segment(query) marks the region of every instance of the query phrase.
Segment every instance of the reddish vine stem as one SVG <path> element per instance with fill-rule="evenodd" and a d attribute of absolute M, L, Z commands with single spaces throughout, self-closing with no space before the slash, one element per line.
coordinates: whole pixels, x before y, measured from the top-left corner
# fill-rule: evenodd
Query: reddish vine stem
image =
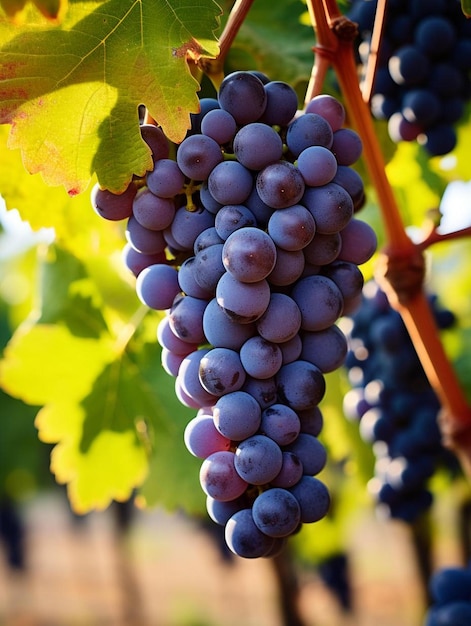
<path fill-rule="evenodd" d="M 363 99 L 366 103 L 370 102 L 372 94 L 378 65 L 379 51 L 383 35 L 385 20 L 387 5 L 387 0 L 378 0 L 375 16 L 374 25 L 371 40 L 369 54 L 362 90 Z"/>
<path fill-rule="evenodd" d="M 409 266 L 420 272 L 422 250 L 413 244 L 407 235 L 393 191 L 386 174 L 385 163 L 372 121 L 368 105 L 363 99 L 358 81 L 357 70 L 353 53 L 353 40 L 351 24 L 339 11 L 336 0 L 308 0 L 308 5 L 318 42 L 317 49 L 322 50 L 324 55 L 328 54 L 337 76 L 347 109 L 363 141 L 365 161 L 376 190 L 385 228 L 388 244 L 383 253 L 383 281 L 392 304 L 402 316 L 431 385 L 439 397 L 446 416 L 446 425 L 442 423 L 447 444 L 464 457 L 464 466 L 470 466 L 471 446 L 465 441 L 471 437 L 471 411 L 441 342 L 436 324 L 423 289 L 423 277 L 419 275 L 418 288 L 406 291 L 408 297 L 403 297 L 389 281 L 389 270 L 392 265 L 392 275 L 400 276 L 394 265 L 406 270 Z"/>
<path fill-rule="evenodd" d="M 219 40 L 219 53 L 216 59 L 201 59 L 198 64 L 204 73 L 209 77 L 217 90 L 224 76 L 224 65 L 226 57 L 254 1 L 255 0 L 236 0 L 230 12 L 229 16 Z"/>

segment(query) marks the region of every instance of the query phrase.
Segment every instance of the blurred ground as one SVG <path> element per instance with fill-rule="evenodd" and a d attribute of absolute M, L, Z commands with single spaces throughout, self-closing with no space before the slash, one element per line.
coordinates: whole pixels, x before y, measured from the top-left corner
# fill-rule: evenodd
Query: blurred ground
<path fill-rule="evenodd" d="M 127 537 L 120 541 L 116 532 L 115 520 L 109 512 L 92 514 L 81 520 L 72 517 L 64 499 L 47 495 L 30 502 L 26 508 L 27 532 L 27 570 L 13 573 L 7 566 L 4 554 L 0 551 L 0 626 L 283 626 L 278 609 L 276 580 L 269 561 L 236 559 L 226 562 L 209 535 L 183 517 L 156 511 L 149 513 L 139 512 Z M 366 519 L 352 529 L 350 554 L 354 585 L 354 613 L 349 615 L 343 614 L 337 601 L 320 580 L 315 571 L 302 573 L 299 607 L 307 626 L 421 626 L 424 609 L 422 590 L 412 555 L 409 536 L 403 526 L 392 523 L 379 523 Z"/>

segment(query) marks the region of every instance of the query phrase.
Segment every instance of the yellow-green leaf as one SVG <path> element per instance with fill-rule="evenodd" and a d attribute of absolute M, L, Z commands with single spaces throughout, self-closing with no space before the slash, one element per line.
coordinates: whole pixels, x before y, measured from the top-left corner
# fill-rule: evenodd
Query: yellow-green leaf
<path fill-rule="evenodd" d="M 189 113 L 198 111 L 197 84 L 187 65 L 187 57 L 216 56 L 218 49 L 214 34 L 220 9 L 213 0 L 175 0 L 171 4 L 165 0 L 110 0 L 104 3 L 82 2 L 72 3 L 60 27 L 28 24 L 19 27 L 0 19 L 0 122 L 12 124 L 8 147 L 21 149 L 26 168 L 32 173 L 40 172 L 49 185 L 64 185 L 70 195 L 84 191 L 95 171 L 101 185 L 117 192 L 124 189 L 134 175 L 142 175 L 153 166 L 150 151 L 140 137 L 137 106 L 144 104 L 172 141 L 181 141 L 189 125 Z"/>

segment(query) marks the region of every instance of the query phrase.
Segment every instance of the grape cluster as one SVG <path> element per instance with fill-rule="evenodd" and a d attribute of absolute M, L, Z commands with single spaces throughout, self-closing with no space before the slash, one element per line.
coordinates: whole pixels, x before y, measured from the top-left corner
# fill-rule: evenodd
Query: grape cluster
<path fill-rule="evenodd" d="M 176 150 L 176 159 L 169 158 L 169 147 L 159 127 L 142 126 L 143 136 L 153 149 L 155 165 L 137 189 L 135 182 L 120 196 L 95 188 L 92 201 L 97 211 L 108 218 L 127 218 L 125 261 L 136 276 L 136 291 L 143 304 L 166 313 L 157 327 L 164 370 L 175 377 L 175 392 L 181 403 L 198 411 L 183 434 L 187 449 L 202 461 L 200 476 L 210 518 L 225 527 L 226 542 L 233 553 L 249 559 L 274 554 L 303 523 L 315 522 L 327 514 L 331 498 L 325 485 L 316 476 L 326 463 L 326 452 L 318 437 L 322 427 L 322 415 L 318 405 L 325 393 L 324 374 L 341 366 L 347 351 L 346 339 L 335 321 L 357 304 L 364 281 L 358 266 L 370 259 L 376 248 L 376 236 L 370 226 L 354 216 L 365 200 L 361 177 L 350 167 L 359 157 L 363 146 L 357 133 L 343 126 L 346 112 L 340 102 L 329 95 L 317 95 L 300 114 L 296 93 L 288 84 L 250 72 L 231 72 L 221 84 L 217 98 L 202 98 L 200 114 L 192 116 L 192 128 Z"/>
<path fill-rule="evenodd" d="M 429 587 L 432 603 L 425 617 L 424 626 L 468 626 L 471 622 L 471 568 L 469 564 L 467 567 L 445 567 L 435 572 L 430 579 Z"/>
<path fill-rule="evenodd" d="M 385 295 L 372 280 L 365 285 L 362 304 L 348 321 L 352 327 L 345 331 L 350 345 L 345 363 L 352 388 L 344 397 L 344 410 L 347 417 L 360 420 L 359 426 L 362 439 L 372 443 L 375 456 L 375 477 L 369 482 L 369 488 L 380 506 L 388 516 L 411 523 L 431 505 L 432 495 L 428 488 L 428 481 L 439 465 L 453 467 L 453 455 L 443 447 L 437 418 L 440 404 L 427 379 L 407 330 L 399 313 L 391 308 Z M 429 297 L 439 329 L 449 328 L 454 322 L 454 315 L 446 309 L 439 309 L 436 296 Z"/>
<path fill-rule="evenodd" d="M 391 139 L 396 142 L 417 140 L 432 156 L 448 154 L 456 146 L 456 132 L 454 127 L 463 115 L 471 93 L 471 22 L 464 17 L 460 0 L 434 0 L 428 3 L 421 0 L 391 0 L 388 4 L 371 103 L 371 111 L 376 118 L 388 120 L 388 128 Z M 348 16 L 359 25 L 360 36 L 359 53 L 360 64 L 366 65 L 370 50 L 370 43 L 377 0 L 354 0 Z"/>

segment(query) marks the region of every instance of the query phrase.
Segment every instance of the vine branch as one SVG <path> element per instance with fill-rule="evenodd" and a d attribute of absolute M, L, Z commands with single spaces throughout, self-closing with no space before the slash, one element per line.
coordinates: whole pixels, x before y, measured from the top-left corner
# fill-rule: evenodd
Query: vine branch
<path fill-rule="evenodd" d="M 446 416 L 447 444 L 454 448 L 467 470 L 471 475 L 471 411 L 441 342 L 436 324 L 423 288 L 424 269 L 423 248 L 414 244 L 407 235 L 393 191 L 386 174 L 385 163 L 372 121 L 368 105 L 363 98 L 358 81 L 357 70 L 353 52 L 354 26 L 339 10 L 336 0 L 308 0 L 308 6 L 317 39 L 316 50 L 322 50 L 322 54 L 329 59 L 337 76 L 347 109 L 363 141 L 365 161 L 376 190 L 388 242 L 380 257 L 378 277 L 392 304 L 401 314 L 431 385 L 439 398 Z"/>

